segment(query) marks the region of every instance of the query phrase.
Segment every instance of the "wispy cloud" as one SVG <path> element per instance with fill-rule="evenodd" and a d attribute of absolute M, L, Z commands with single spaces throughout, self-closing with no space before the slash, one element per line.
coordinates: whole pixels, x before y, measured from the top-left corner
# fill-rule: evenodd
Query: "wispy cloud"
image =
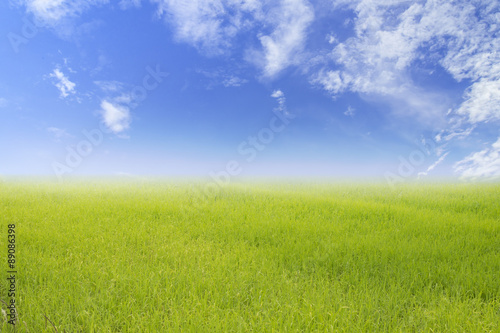
<path fill-rule="evenodd" d="M 75 92 L 75 88 L 76 84 L 70 81 L 68 77 L 64 75 L 64 74 L 60 69 L 56 68 L 55 67 L 54 71 L 48 76 L 55 79 L 55 86 L 59 89 L 61 98 L 65 98 L 69 96 L 70 94 L 74 94 Z"/>
<path fill-rule="evenodd" d="M 18 0 L 26 6 L 27 10 L 33 14 L 38 20 L 51 25 L 55 24 L 66 18 L 76 16 L 85 11 L 92 6 L 108 3 L 108 0 Z"/>
<path fill-rule="evenodd" d="M 298 63 L 304 47 L 307 34 L 307 29 L 314 19 L 314 12 L 311 4 L 306 0 L 282 0 L 274 2 L 263 2 L 252 0 L 194 0 L 190 1 L 176 0 L 151 0 L 157 7 L 157 15 L 165 20 L 167 24 L 173 27 L 175 37 L 178 41 L 187 43 L 195 47 L 205 55 L 210 56 L 225 54 L 233 52 L 233 43 L 236 36 L 248 31 L 251 37 L 259 40 L 261 49 L 247 49 L 253 56 L 248 56 L 247 60 L 257 64 L 265 77 L 273 77 L 289 66 Z M 77 17 L 92 7 L 109 3 L 109 0 L 18 0 L 40 21 L 53 26 L 61 23 L 70 18 Z M 141 6 L 141 0 L 121 0 L 118 5 L 123 9 Z"/>
<path fill-rule="evenodd" d="M 96 75 L 101 72 L 109 65 L 111 64 L 111 62 L 106 55 L 102 54 L 100 54 L 97 59 L 97 63 L 96 65 L 90 72 L 91 75 Z"/>
<path fill-rule="evenodd" d="M 344 113 L 344 115 L 348 116 L 353 117 L 355 113 L 355 109 L 349 105 L 347 109 Z"/>
<path fill-rule="evenodd" d="M 56 142 L 58 142 L 63 138 L 67 138 L 74 137 L 70 134 L 64 129 L 59 128 L 55 127 L 49 127 L 45 130 L 51 134 Z"/>
<path fill-rule="evenodd" d="M 131 8 L 137 8 L 141 6 L 141 0 L 121 0 L 119 3 L 120 8 L 124 10 Z"/>
<path fill-rule="evenodd" d="M 243 85 L 249 81 L 233 75 L 231 75 L 223 79 L 222 84 L 226 87 L 238 87 Z"/>
<path fill-rule="evenodd" d="M 445 152 L 447 153 L 442 154 L 433 164 L 429 166 L 425 172 L 419 172 L 418 174 L 418 178 L 419 178 L 423 176 L 427 176 L 429 172 L 430 172 L 436 168 L 439 164 L 441 164 L 449 153 L 450 152 Z"/>
<path fill-rule="evenodd" d="M 462 139 L 468 137 L 472 132 L 475 128 L 475 126 L 471 126 L 471 127 L 465 129 L 461 128 L 459 123 L 459 125 L 454 128 L 449 129 L 441 131 L 440 133 L 435 136 L 435 140 L 438 142 L 445 141 L 450 141 L 453 139 Z"/>
<path fill-rule="evenodd" d="M 227 88 L 230 87 L 239 87 L 247 83 L 249 81 L 246 79 L 244 79 L 235 74 L 231 74 L 222 69 L 211 70 L 213 71 L 202 70 L 198 70 L 197 73 L 201 74 L 209 80 L 207 87 L 209 90 L 215 86 L 221 85 Z"/>
<path fill-rule="evenodd" d="M 8 102 L 6 98 L 0 97 L 0 108 L 6 107 L 8 104 Z"/>
<path fill-rule="evenodd" d="M 314 19 L 314 13 L 312 7 L 307 0 L 284 0 L 274 3 L 268 3 L 251 0 L 196 0 L 192 1 L 170 0 L 154 0 L 158 5 L 158 15 L 165 18 L 168 23 L 173 26 L 177 40 L 193 45 L 206 55 L 211 56 L 231 52 L 233 45 L 234 38 L 244 32 L 249 32 L 257 37 L 261 44 L 261 49 L 255 50 L 247 49 L 247 60 L 258 65 L 265 77 L 273 77 L 287 67 L 298 62 L 300 54 L 304 47 L 308 27 Z M 264 32 L 263 29 L 270 30 L 270 33 Z"/>
<path fill-rule="evenodd" d="M 498 79 L 492 80 L 486 78 L 472 84 L 472 85 L 468 90 L 465 95 L 466 100 L 461 105 L 457 111 L 458 114 L 465 115 L 471 123 L 485 122 L 493 120 L 500 120 L 500 72 Z"/>
<path fill-rule="evenodd" d="M 304 48 L 307 34 L 306 31 L 308 27 L 314 19 L 314 12 L 311 5 L 306 0 L 284 0 L 279 7 L 274 8 L 274 13 L 270 15 L 272 22 L 276 24 L 275 28 L 271 34 L 263 36 L 259 38 L 263 48 L 262 54 L 263 60 L 263 72 L 265 76 L 270 77 L 274 76 L 290 65 L 296 63 L 301 52 Z"/>
<path fill-rule="evenodd" d="M 152 0 L 158 4 L 158 15 L 165 18 L 166 22 L 174 27 L 176 38 L 180 41 L 188 43 L 196 47 L 201 51 L 208 55 L 216 55 L 225 53 L 231 44 L 232 40 L 239 31 L 251 25 L 249 19 L 244 18 L 245 14 L 252 16 L 260 10 L 260 2 L 249 0 L 194 0 L 190 1 L 176 0 Z"/>
<path fill-rule="evenodd" d="M 471 154 L 461 161 L 457 162 L 454 166 L 455 171 L 460 174 L 462 178 L 474 180 L 480 178 L 489 178 L 496 179 L 500 177 L 500 137 L 491 147 L 475 153 Z"/>
<path fill-rule="evenodd" d="M 94 84 L 98 86 L 103 92 L 108 93 L 114 93 L 119 92 L 122 90 L 124 86 L 122 82 L 116 81 L 94 81 Z"/>
<path fill-rule="evenodd" d="M 101 103 L 101 108 L 100 112 L 102 116 L 102 119 L 106 126 L 115 134 L 119 134 L 128 129 L 130 125 L 131 120 L 130 109 L 126 106 L 112 101 L 104 100 Z"/>

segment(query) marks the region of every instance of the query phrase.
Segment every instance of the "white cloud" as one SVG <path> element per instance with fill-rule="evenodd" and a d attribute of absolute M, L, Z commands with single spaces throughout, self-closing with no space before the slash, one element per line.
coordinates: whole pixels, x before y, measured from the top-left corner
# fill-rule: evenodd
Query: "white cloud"
<path fill-rule="evenodd" d="M 473 84 L 468 90 L 465 95 L 466 99 L 462 104 L 457 111 L 457 113 L 468 117 L 468 119 L 471 123 L 486 122 L 492 120 L 500 120 L 500 75 L 498 80 L 493 80 L 483 79 Z"/>
<path fill-rule="evenodd" d="M 131 110 L 138 106 L 139 101 L 133 93 L 133 88 L 119 81 L 93 81 L 101 90 L 106 95 L 101 100 L 99 113 L 103 122 L 113 133 L 118 135 L 121 138 L 129 138 L 122 133 L 131 127 L 132 117 Z"/>
<path fill-rule="evenodd" d="M 105 124 L 110 130 L 116 134 L 118 134 L 128 129 L 130 125 L 131 119 L 129 107 L 113 102 L 106 100 L 101 101 L 101 111 L 102 118 Z"/>
<path fill-rule="evenodd" d="M 277 12 L 271 15 L 273 22 L 277 22 L 275 30 L 269 35 L 259 37 L 263 48 L 263 71 L 265 76 L 270 77 L 274 76 L 290 65 L 297 62 L 297 57 L 303 50 L 306 38 L 306 31 L 308 27 L 314 19 L 314 13 L 309 3 L 303 0 L 283 0 L 280 7 L 274 9 Z"/>
<path fill-rule="evenodd" d="M 108 0 L 21 0 L 20 2 L 24 4 L 29 12 L 33 13 L 36 18 L 47 24 L 54 24 L 65 18 L 75 16 L 80 14 L 92 6 L 108 3 Z"/>
<path fill-rule="evenodd" d="M 342 92 L 346 89 L 346 85 L 345 80 L 350 80 L 349 76 L 346 78 L 344 74 L 337 70 L 334 71 L 330 70 L 321 70 L 312 81 L 312 83 L 320 84 L 325 90 L 333 95 L 336 95 Z M 340 76 L 343 74 L 344 78 Z"/>
<path fill-rule="evenodd" d="M 56 81 L 55 86 L 59 89 L 61 98 L 65 98 L 69 96 L 70 94 L 74 94 L 75 92 L 75 88 L 76 84 L 72 82 L 57 68 L 54 69 L 54 70 L 49 76 L 56 79 Z"/>
<path fill-rule="evenodd" d="M 7 106 L 8 104 L 8 103 L 7 99 L 0 97 L 0 108 L 3 108 Z"/>
<path fill-rule="evenodd" d="M 326 40 L 327 40 L 329 44 L 334 44 L 338 41 L 334 34 L 329 34 L 326 36 Z"/>
<path fill-rule="evenodd" d="M 479 152 L 474 153 L 468 156 L 463 160 L 456 163 L 454 167 L 455 171 L 460 174 L 462 178 L 474 180 L 480 178 L 491 178 L 496 179 L 500 177 L 500 136 L 497 141 L 489 148 L 487 148 Z"/>
<path fill-rule="evenodd" d="M 277 89 L 276 91 L 275 89 L 271 95 L 273 98 L 277 99 L 279 105 L 277 109 L 278 110 L 288 115 L 289 115 L 288 111 L 286 109 L 286 99 L 284 94 L 281 90 Z"/>
<path fill-rule="evenodd" d="M 280 90 L 279 89 L 272 92 L 271 97 L 276 98 L 280 100 L 283 100 L 284 102 L 284 93 Z"/>
<path fill-rule="evenodd" d="M 189 43 L 209 55 L 215 55 L 224 53 L 231 44 L 232 38 L 242 29 L 250 25 L 250 20 L 242 18 L 247 14 L 254 15 L 260 10 L 260 2 L 252 0 L 194 0 L 190 1 L 178 0 L 152 0 L 158 3 L 158 15 L 163 16 L 168 23 L 173 25 L 176 37 L 180 41 Z"/>

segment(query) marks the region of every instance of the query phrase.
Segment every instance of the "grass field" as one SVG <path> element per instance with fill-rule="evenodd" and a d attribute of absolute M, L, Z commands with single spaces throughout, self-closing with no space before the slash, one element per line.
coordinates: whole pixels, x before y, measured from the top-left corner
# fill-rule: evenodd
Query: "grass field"
<path fill-rule="evenodd" d="M 235 331 L 276 332 L 331 331 L 360 332 L 500 332 L 500 185 L 427 184 L 398 186 L 394 190 L 383 184 L 289 183 L 246 183 L 230 185 L 200 201 L 192 184 L 163 181 L 77 181 L 60 184 L 9 181 L 0 183 L 1 256 L 6 277 L 7 247 L 7 224 L 16 224 L 17 294 L 18 332 L 55 332 L 48 317 L 60 332 L 216 332 Z M 7 280 L 2 278 L 0 299 L 7 301 Z M 10 326 L 3 318 L 0 327 L 2 332 L 10 332 Z"/>

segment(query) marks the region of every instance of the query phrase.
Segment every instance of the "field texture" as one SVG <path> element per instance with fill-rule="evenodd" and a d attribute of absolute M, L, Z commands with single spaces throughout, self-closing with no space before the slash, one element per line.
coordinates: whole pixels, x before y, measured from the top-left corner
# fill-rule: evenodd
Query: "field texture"
<path fill-rule="evenodd" d="M 16 224 L 16 243 L 18 332 L 55 332 L 53 324 L 59 332 L 214 332 L 237 331 L 274 332 L 334 331 L 357 332 L 500 332 L 500 185 L 406 185 L 392 189 L 387 186 L 369 184 L 267 183 L 235 184 L 201 197 L 196 184 L 161 181 L 76 181 L 64 184 L 10 181 L 0 183 L 0 241 L 3 276 L 7 276 L 7 225 Z M 1 278 L 0 300 L 8 302 L 8 280 Z M 2 314 L 1 332 L 12 331 Z"/>

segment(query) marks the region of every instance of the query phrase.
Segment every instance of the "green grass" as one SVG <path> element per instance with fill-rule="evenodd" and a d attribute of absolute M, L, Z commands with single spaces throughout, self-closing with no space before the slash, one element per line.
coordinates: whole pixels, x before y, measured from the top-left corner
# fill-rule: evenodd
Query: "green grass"
<path fill-rule="evenodd" d="M 6 262 L 7 224 L 16 223 L 17 243 L 18 332 L 54 332 L 44 315 L 52 321 L 60 332 L 213 332 L 236 331 L 274 332 L 333 331 L 358 332 L 500 332 L 500 185 L 427 184 L 398 186 L 394 191 L 387 186 L 370 184 L 266 183 L 237 184 L 226 187 L 202 200 L 191 184 L 162 181 L 150 182 L 75 181 L 63 184 L 12 181 L 0 183 L 1 257 Z M 6 279 L 2 279 L 0 299 L 7 301 Z M 9 326 L 2 318 L 1 331 L 10 332 Z"/>

